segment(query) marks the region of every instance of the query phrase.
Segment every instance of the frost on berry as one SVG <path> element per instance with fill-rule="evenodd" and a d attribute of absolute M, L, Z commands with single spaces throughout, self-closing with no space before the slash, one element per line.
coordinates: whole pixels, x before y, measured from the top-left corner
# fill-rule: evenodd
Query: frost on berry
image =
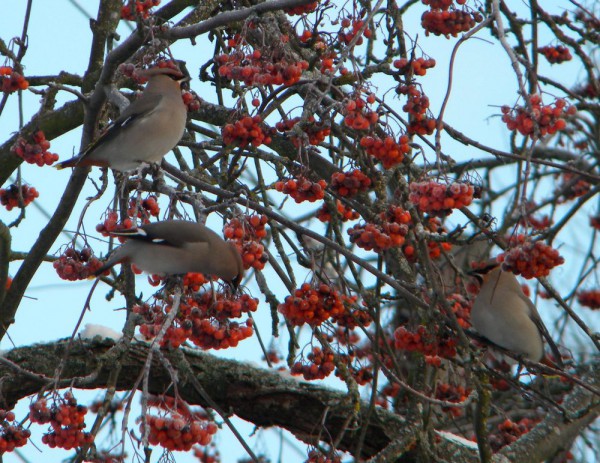
<path fill-rule="evenodd" d="M 520 234 L 510 238 L 509 242 L 510 248 L 505 252 L 498 256 L 497 260 L 502 263 L 502 269 L 522 276 L 527 279 L 543 277 L 549 275 L 551 269 L 564 263 L 564 258 L 559 255 L 558 251 L 540 241 L 533 242 L 525 235 Z"/>
<path fill-rule="evenodd" d="M 241 254 L 245 269 L 254 268 L 262 271 L 268 259 L 264 251 L 264 247 L 259 241 L 267 236 L 267 232 L 265 228 L 268 218 L 264 215 L 252 214 L 254 215 L 242 216 L 231 219 L 224 227 L 224 234 L 226 238 L 233 241 Z"/>
<path fill-rule="evenodd" d="M 439 183 L 435 181 L 424 181 L 422 182 L 412 182 L 410 185 L 409 201 L 415 205 L 422 212 L 443 216 L 450 214 L 454 209 L 458 209 L 470 205 L 473 199 L 474 191 L 473 184 L 455 182 L 448 184 Z"/>
<path fill-rule="evenodd" d="M 50 142 L 46 139 L 43 131 L 39 130 L 33 134 L 31 139 L 28 140 L 20 136 L 16 140 L 15 144 L 11 147 L 11 151 L 21 158 L 26 162 L 30 164 L 35 164 L 39 166 L 51 165 L 59 159 L 58 155 L 47 151 L 50 147 Z"/>
<path fill-rule="evenodd" d="M 22 201 L 22 207 L 25 207 L 40 195 L 35 188 L 28 185 L 23 185 L 19 188 L 16 184 L 11 184 L 7 189 L 0 189 L 0 204 L 6 208 L 9 211 L 16 207 L 20 207 L 20 201 Z"/>

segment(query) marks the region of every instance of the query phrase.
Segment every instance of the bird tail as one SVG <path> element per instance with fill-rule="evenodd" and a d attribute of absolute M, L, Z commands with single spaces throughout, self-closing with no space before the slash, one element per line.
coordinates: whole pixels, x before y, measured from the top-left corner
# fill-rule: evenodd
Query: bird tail
<path fill-rule="evenodd" d="M 73 158 L 69 159 L 58 163 L 53 166 L 55 169 L 60 170 L 70 167 L 75 167 L 79 160 L 78 156 Z"/>

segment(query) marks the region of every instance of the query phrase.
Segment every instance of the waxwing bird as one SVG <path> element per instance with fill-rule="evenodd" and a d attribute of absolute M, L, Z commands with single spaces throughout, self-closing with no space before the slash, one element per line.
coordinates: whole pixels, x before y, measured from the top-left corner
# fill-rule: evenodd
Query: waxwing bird
<path fill-rule="evenodd" d="M 133 263 L 141 269 L 153 274 L 178 275 L 190 272 L 202 273 L 207 276 L 216 275 L 231 285 L 235 291 L 239 285 L 244 273 L 242 258 L 234 244 L 224 240 L 212 230 L 198 223 L 178 220 L 169 220 L 144 225 L 134 229 L 111 234 L 128 237 L 127 242 L 114 250 L 105 264 L 95 272 L 96 277 L 119 262 Z"/>
<path fill-rule="evenodd" d="M 501 347 L 537 362 L 541 360 L 544 355 L 543 338 L 548 342 L 556 359 L 557 364 L 561 365 L 561 357 L 560 352 L 548 332 L 534 304 L 524 293 L 515 275 L 511 272 L 503 271 L 497 262 L 487 267 L 472 272 L 481 282 L 480 291 L 473 304 L 471 311 L 471 322 L 474 328 L 482 335 L 495 344 Z"/>
<path fill-rule="evenodd" d="M 171 68 L 156 68 L 140 71 L 139 74 L 149 79 L 141 96 L 131 103 L 98 139 L 77 156 L 57 164 L 56 168 L 61 169 L 66 167 L 89 166 L 109 167 L 119 171 L 129 171 L 137 168 L 142 163 L 159 163 L 165 155 L 176 146 L 183 134 L 186 122 L 187 111 L 181 95 L 180 83 L 185 80 L 180 72 Z"/>

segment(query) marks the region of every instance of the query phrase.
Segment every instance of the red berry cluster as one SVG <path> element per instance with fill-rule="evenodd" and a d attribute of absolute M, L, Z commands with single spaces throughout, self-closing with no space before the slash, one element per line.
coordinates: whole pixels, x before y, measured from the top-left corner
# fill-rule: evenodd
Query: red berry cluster
<path fill-rule="evenodd" d="M 378 121 L 379 117 L 377 112 L 371 110 L 368 105 L 373 104 L 376 100 L 374 93 L 367 96 L 366 101 L 359 96 L 357 96 L 353 99 L 349 99 L 344 106 L 344 122 L 346 126 L 356 130 L 367 130 Z"/>
<path fill-rule="evenodd" d="M 294 199 L 297 204 L 305 201 L 314 202 L 323 199 L 325 194 L 325 188 L 327 187 L 327 183 L 322 179 L 317 182 L 313 182 L 303 176 L 299 176 L 296 178 L 288 179 L 285 181 L 279 181 L 275 183 L 275 190 L 289 195 Z"/>
<path fill-rule="evenodd" d="M 160 212 L 160 208 L 157 201 L 157 197 L 154 195 L 149 195 L 148 197 L 138 202 L 135 198 L 131 198 L 129 203 L 129 207 L 127 213 L 129 217 L 137 217 L 141 219 L 145 223 L 149 223 L 150 216 L 158 217 Z"/>
<path fill-rule="evenodd" d="M 8 66 L 0 66 L 0 91 L 7 93 L 12 93 L 19 90 L 26 90 L 29 86 L 28 81 L 19 73 L 15 71 L 12 67 Z"/>
<path fill-rule="evenodd" d="M 224 229 L 224 233 L 225 237 L 235 242 L 237 247 L 241 254 L 245 269 L 252 267 L 258 270 L 262 270 L 268 259 L 266 254 L 264 254 L 264 247 L 259 241 L 268 235 L 265 226 L 268 220 L 266 216 L 254 214 L 249 216 L 243 216 L 240 218 L 233 218 L 227 223 Z"/>
<path fill-rule="evenodd" d="M 182 92 L 182 97 L 183 101 L 186 106 L 188 112 L 194 112 L 199 110 L 202 102 L 201 98 L 193 91 L 188 91 L 186 90 Z"/>
<path fill-rule="evenodd" d="M 333 321 L 338 324 L 339 331 L 337 339 L 340 344 L 354 344 L 359 340 L 358 337 L 353 338 L 351 334 L 354 329 L 358 327 L 366 327 L 370 325 L 372 319 L 368 311 L 354 306 L 356 306 L 357 296 L 347 297 L 349 296 L 344 296 L 346 309 L 343 313 L 337 314 L 332 317 Z"/>
<path fill-rule="evenodd" d="M 318 5 L 318 0 L 313 2 L 299 6 L 295 6 L 284 10 L 285 13 L 291 16 L 296 15 L 305 15 L 315 11 Z"/>
<path fill-rule="evenodd" d="M 336 204 L 337 214 L 338 219 L 344 222 L 351 220 L 357 220 L 360 216 L 358 213 L 349 207 L 344 205 L 340 200 L 336 200 Z M 328 205 L 325 201 L 320 209 L 318 209 L 316 213 L 316 217 L 323 222 L 328 222 L 332 220 L 332 215 Z"/>
<path fill-rule="evenodd" d="M 321 62 L 320 65 L 320 70 L 322 74 L 327 75 L 331 75 L 334 70 L 334 64 L 336 64 L 338 58 L 338 54 L 333 50 L 330 49 L 320 55 Z M 316 43 L 314 49 L 324 50 L 326 46 L 319 36 L 317 44 Z M 339 70 L 341 76 L 348 74 L 348 70 L 344 67 L 340 67 Z"/>
<path fill-rule="evenodd" d="M 11 287 L 13 279 L 9 276 L 8 276 L 6 280 L 5 286 L 5 290 L 7 290 Z"/>
<path fill-rule="evenodd" d="M 502 106 L 501 110 L 502 114 L 502 121 L 506 123 L 509 130 L 516 130 L 524 136 L 536 136 L 535 131 L 536 123 L 539 131 L 539 136 L 543 136 L 547 134 L 553 134 L 565 128 L 567 124 L 562 117 L 566 115 L 573 115 L 576 111 L 575 106 L 566 107 L 567 103 L 564 99 L 557 99 L 553 105 L 542 105 L 541 95 L 535 94 L 530 96 L 531 111 L 526 107 L 519 106 L 513 109 L 507 106 Z"/>
<path fill-rule="evenodd" d="M 395 166 L 401 163 L 404 158 L 404 155 L 410 151 L 409 138 L 407 135 L 402 135 L 397 142 L 390 135 L 383 140 L 377 137 L 366 136 L 361 138 L 360 142 L 360 146 L 364 148 L 367 153 L 372 156 L 381 161 L 383 167 L 387 169 Z"/>
<path fill-rule="evenodd" d="M 136 83 L 141 84 L 148 82 L 148 76 L 144 74 L 144 69 L 135 65 L 132 63 L 122 63 L 118 68 L 119 72 L 135 81 Z M 149 63 L 148 68 L 158 67 L 159 68 L 167 68 L 172 69 L 181 74 L 181 71 L 177 62 L 173 60 L 161 58 L 153 63 Z"/>
<path fill-rule="evenodd" d="M 406 235 L 408 234 L 408 225 L 411 221 L 410 213 L 397 206 L 391 206 L 387 212 L 380 214 L 381 223 L 377 224 L 372 223 L 358 224 L 348 230 L 350 241 L 354 243 L 358 246 L 366 250 L 373 250 L 378 253 L 382 252 L 392 247 L 398 247 L 404 244 Z"/>
<path fill-rule="evenodd" d="M 194 297 L 189 297 L 181 301 L 178 313 L 173 325 L 169 327 L 161 343 L 161 347 L 169 346 L 173 348 L 177 348 L 189 339 L 194 344 L 204 349 L 223 349 L 236 346 L 241 341 L 253 335 L 252 320 L 248 319 L 244 324 L 232 322 L 230 318 L 239 318 L 245 313 L 256 311 L 259 301 L 247 295 L 233 296 L 220 293 L 205 292 Z M 166 313 L 171 310 L 171 306 L 153 305 L 145 304 L 134 306 L 134 312 L 142 316 L 143 322 L 140 326 L 140 333 L 148 340 L 154 338 L 159 332 L 166 317 Z"/>
<path fill-rule="evenodd" d="M 95 437 L 88 433 L 82 432 L 85 427 L 85 416 L 88 410 L 87 407 L 78 404 L 72 393 L 66 392 L 63 397 L 55 400 L 49 409 L 46 399 L 40 399 L 34 402 L 30 406 L 30 410 L 29 417 L 32 423 L 46 424 L 50 423 L 52 430 L 42 436 L 42 442 L 52 448 L 58 447 L 68 450 L 84 445 L 93 443 Z"/>
<path fill-rule="evenodd" d="M 171 416 L 158 416 L 150 415 L 146 416 L 146 424 L 149 428 L 148 442 L 152 445 L 159 445 L 169 451 L 189 451 L 194 444 L 208 445 L 211 441 L 218 428 L 214 423 L 197 420 L 173 412 Z M 143 436 L 144 431 L 143 422 L 140 425 L 140 432 Z"/>
<path fill-rule="evenodd" d="M 352 20 L 349 18 L 344 18 L 341 22 L 341 28 L 338 34 L 338 38 L 340 43 L 346 45 L 350 43 L 354 38 L 357 34 L 361 33 L 361 29 L 365 26 L 365 21 L 361 19 L 357 20 L 357 19 Z M 363 36 L 368 39 L 372 36 L 372 32 L 367 26 L 362 33 Z M 354 45 L 361 45 L 363 42 L 363 37 L 359 37 Z"/>
<path fill-rule="evenodd" d="M 521 234 L 511 238 L 510 243 L 511 248 L 504 253 L 498 255 L 497 260 L 502 263 L 502 270 L 509 271 L 528 279 L 536 277 L 544 277 L 549 275 L 551 269 L 564 263 L 564 258 L 559 255 L 558 251 L 540 241 L 531 242 L 529 238 Z"/>
<path fill-rule="evenodd" d="M 421 18 L 421 25 L 425 30 L 427 36 L 431 33 L 437 36 L 444 35 L 447 39 L 449 36 L 456 37 L 459 33 L 467 31 L 483 20 L 483 16 L 478 12 L 469 12 L 455 9 L 451 10 L 432 9 L 424 12 Z"/>
<path fill-rule="evenodd" d="M 522 218 L 519 223 L 525 227 L 530 227 L 535 230 L 543 230 L 549 228 L 553 223 L 553 222 L 548 215 L 535 216 L 533 215 L 538 206 L 534 201 L 528 201 L 525 206 L 526 213 L 527 215 Z"/>
<path fill-rule="evenodd" d="M 519 439 L 524 434 L 528 433 L 540 420 L 536 419 L 523 418 L 516 423 L 508 419 L 498 425 L 498 433 L 490 433 L 489 437 L 490 445 L 493 451 L 496 452 L 505 446 L 509 445 Z"/>
<path fill-rule="evenodd" d="M 427 241 L 427 245 L 429 257 L 434 260 L 440 258 L 442 254 L 442 251 L 450 251 L 452 247 L 451 243 L 445 242 Z M 426 229 L 435 233 L 442 233 L 446 230 L 441 225 L 439 219 L 436 217 L 428 217 L 427 221 L 424 224 Z M 405 256 L 409 262 L 416 262 L 417 260 L 415 245 L 412 240 L 408 240 L 406 245 L 402 249 Z"/>
<path fill-rule="evenodd" d="M 61 279 L 73 281 L 85 279 L 91 276 L 102 266 L 102 262 L 94 256 L 92 250 L 88 247 L 83 248 L 80 252 L 69 246 L 65 251 L 58 259 L 53 262 L 53 266 Z"/>
<path fill-rule="evenodd" d="M 582 290 L 577 293 L 577 299 L 580 304 L 594 310 L 600 309 L 600 290 Z"/>
<path fill-rule="evenodd" d="M 214 59 L 219 66 L 219 75 L 229 80 L 243 81 L 247 86 L 262 85 L 283 85 L 290 86 L 298 82 L 302 76 L 302 72 L 308 69 L 308 62 L 303 60 L 295 62 L 290 60 L 284 56 L 265 55 L 258 49 L 246 54 L 241 51 L 234 51 L 229 54 L 221 54 Z"/>
<path fill-rule="evenodd" d="M 464 329 L 471 327 L 470 320 L 471 304 L 463 295 L 459 294 L 452 294 L 448 297 L 448 301 L 452 304 L 451 309 L 456 317 L 458 324 Z"/>
<path fill-rule="evenodd" d="M 462 386 L 458 385 L 453 385 L 445 383 L 438 383 L 436 387 L 435 396 L 436 399 L 448 402 L 463 403 L 468 397 L 470 393 L 470 390 L 466 389 Z M 464 408 L 454 407 L 442 407 L 442 410 L 450 414 L 454 417 L 460 417 L 464 412 Z"/>
<path fill-rule="evenodd" d="M 44 132 L 40 130 L 34 133 L 32 142 L 29 142 L 20 136 L 11 149 L 16 155 L 20 157 L 26 162 L 30 164 L 35 164 L 39 166 L 50 165 L 58 160 L 58 155 L 47 151 L 50 147 L 50 142 L 46 140 Z"/>
<path fill-rule="evenodd" d="M 222 129 L 222 133 L 223 143 L 226 145 L 231 145 L 235 144 L 241 147 L 245 147 L 250 144 L 255 147 L 257 147 L 264 143 L 268 145 L 271 141 L 271 137 L 264 132 L 261 126 L 262 120 L 260 116 L 257 115 L 253 116 L 245 116 L 231 125 L 231 123 L 225 125 Z"/>
<path fill-rule="evenodd" d="M 412 182 L 409 188 L 410 192 L 409 197 L 409 201 L 419 208 L 420 211 L 441 216 L 445 216 L 451 213 L 453 209 L 458 209 L 470 205 L 473 199 L 474 189 L 472 184 L 454 182 L 450 184 L 444 184 L 433 181 L 424 181 L 422 182 Z"/>
<path fill-rule="evenodd" d="M 347 302 L 347 298 L 326 284 L 320 284 L 317 289 L 308 283 L 304 283 L 299 289 L 295 290 L 294 294 L 286 297 L 284 303 L 280 304 L 278 308 L 279 312 L 283 314 L 290 323 L 295 326 L 300 326 L 306 323 L 313 327 L 318 326 L 331 317 L 335 317 L 343 315 L 347 310 L 343 302 Z"/>
<path fill-rule="evenodd" d="M 418 58 L 409 60 L 405 58 L 398 59 L 393 62 L 393 66 L 398 69 L 400 74 L 405 75 L 413 75 L 422 76 L 426 75 L 427 70 L 434 67 L 436 63 L 435 59 L 431 58 L 426 59 L 422 57 Z"/>
<path fill-rule="evenodd" d="M 193 456 L 198 459 L 200 463 L 221 463 L 221 458 L 219 452 L 213 448 L 212 448 L 214 444 L 209 447 L 202 448 L 197 446 L 193 448 Z"/>
<path fill-rule="evenodd" d="M 334 359 L 334 355 L 332 351 L 328 349 L 323 350 L 318 347 L 313 347 L 311 353 L 306 356 L 308 363 L 304 364 L 299 361 L 294 363 L 291 369 L 291 375 L 302 375 L 307 380 L 323 379 L 331 374 L 335 370 Z"/>
<path fill-rule="evenodd" d="M 576 174 L 569 172 L 563 172 L 560 176 L 561 180 L 554 193 L 558 195 L 557 202 L 559 203 L 563 203 L 584 195 L 588 193 L 591 188 L 591 184 Z"/>
<path fill-rule="evenodd" d="M 126 4 L 122 6 L 121 11 L 121 18 L 126 20 L 135 21 L 139 17 L 146 19 L 149 17 L 151 8 L 160 4 L 160 0 L 128 0 Z"/>
<path fill-rule="evenodd" d="M 324 141 L 326 137 L 330 135 L 331 129 L 324 121 L 315 122 L 315 117 L 311 116 L 308 119 L 306 124 L 303 124 L 302 129 L 308 138 L 309 145 L 318 145 Z M 302 119 L 299 117 L 294 118 L 281 121 L 276 124 L 276 129 L 280 132 L 289 132 Z M 293 132 L 290 133 L 292 143 L 297 147 L 302 145 L 302 140 Z"/>
<path fill-rule="evenodd" d="M 116 211 L 109 211 L 106 215 L 104 222 L 96 226 L 96 231 L 100 233 L 104 236 L 111 236 L 111 232 L 116 232 L 133 229 L 135 226 L 132 220 L 128 218 L 124 219 L 120 224 L 118 221 L 118 215 Z M 120 242 L 124 242 L 126 238 L 119 236 L 117 237 Z"/>
<path fill-rule="evenodd" d="M 356 195 L 360 192 L 364 192 L 370 188 L 372 180 L 359 169 L 347 172 L 337 172 L 332 175 L 330 185 L 331 189 L 341 196 L 346 197 L 352 197 Z"/>
<path fill-rule="evenodd" d="M 590 216 L 590 226 L 596 230 L 600 230 L 600 215 L 596 215 L 594 216 Z"/>
<path fill-rule="evenodd" d="M 448 358 L 452 358 L 456 356 L 456 349 L 457 341 L 448 335 L 440 333 L 438 329 L 432 333 L 424 325 L 419 325 L 415 331 L 408 330 L 405 326 L 398 327 L 394 332 L 394 344 L 396 349 L 406 350 L 410 352 L 416 351 L 424 354 L 427 363 L 437 366 L 440 366 L 440 357 Z"/>
<path fill-rule="evenodd" d="M 427 116 L 428 109 L 430 104 L 428 97 L 424 94 L 414 85 L 402 85 L 397 88 L 398 93 L 407 95 L 407 102 L 402 108 L 410 117 L 409 125 L 407 127 L 407 134 L 428 135 L 432 134 L 436 127 L 436 120 Z"/>
<path fill-rule="evenodd" d="M 559 44 L 558 46 L 550 46 L 540 47 L 538 50 L 539 53 L 543 54 L 550 64 L 558 64 L 572 59 L 572 56 L 568 48 Z"/>
<path fill-rule="evenodd" d="M 14 422 L 16 418 L 14 412 L 0 409 L 0 456 L 7 452 L 11 452 L 16 448 L 25 446 L 31 433 L 28 429 L 24 429 L 20 424 Z"/>
<path fill-rule="evenodd" d="M 32 202 L 35 198 L 39 197 L 38 191 L 33 187 L 27 185 L 23 185 L 19 188 L 16 184 L 11 184 L 7 189 L 0 189 L 0 204 L 6 208 L 9 211 L 15 207 L 19 207 L 19 202 L 22 198 L 22 206 L 25 207 Z"/>
<path fill-rule="evenodd" d="M 429 6 L 433 9 L 437 9 L 446 10 L 450 8 L 453 4 L 453 0 L 422 0 L 422 3 Z M 457 3 L 462 5 L 467 1 L 465 0 L 457 0 Z"/>

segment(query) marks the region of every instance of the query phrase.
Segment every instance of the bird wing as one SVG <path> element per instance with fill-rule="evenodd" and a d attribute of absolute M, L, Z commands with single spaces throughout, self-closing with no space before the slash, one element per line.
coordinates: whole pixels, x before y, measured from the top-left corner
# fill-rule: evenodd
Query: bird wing
<path fill-rule="evenodd" d="M 113 139 L 135 121 L 150 114 L 155 111 L 163 97 L 161 94 L 146 94 L 125 108 L 119 117 L 113 121 L 102 135 L 88 146 L 83 152 L 81 156 L 85 156 L 91 153 L 95 148 L 101 144 L 107 143 Z"/>
<path fill-rule="evenodd" d="M 538 329 L 541 334 L 548 344 L 555 358 L 555 362 L 562 367 L 561 353 L 551 336 L 542 320 L 536 307 L 530 299 L 524 294 L 519 294 L 519 296 L 528 306 L 530 310 L 529 316 Z"/>
<path fill-rule="evenodd" d="M 111 232 L 112 235 L 124 236 L 130 239 L 171 246 L 180 248 L 188 244 L 197 243 L 204 243 L 215 240 L 223 240 L 215 232 L 197 223 L 185 221 L 168 221 L 166 222 L 157 222 L 144 225 L 135 229 L 116 232 Z"/>

